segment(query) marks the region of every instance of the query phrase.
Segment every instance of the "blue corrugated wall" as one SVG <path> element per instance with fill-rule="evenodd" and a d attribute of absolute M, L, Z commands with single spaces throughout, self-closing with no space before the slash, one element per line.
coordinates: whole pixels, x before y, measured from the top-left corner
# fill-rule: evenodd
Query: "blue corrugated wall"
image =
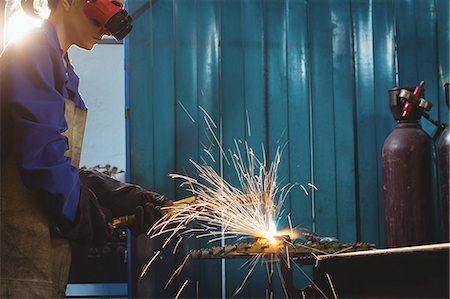
<path fill-rule="evenodd" d="M 312 229 L 323 235 L 335 236 L 345 242 L 364 241 L 383 246 L 383 198 L 381 180 L 381 149 L 385 139 L 395 125 L 388 106 L 388 89 L 397 86 L 415 86 L 422 80 L 426 80 L 426 96 L 433 104 L 432 117 L 449 122 L 442 85 L 449 79 L 449 0 L 160 0 L 144 11 L 149 0 L 133 0 L 128 2 L 129 12 L 143 12 L 134 22 L 134 28 L 127 42 L 129 170 L 132 181 L 176 199 L 189 195 L 168 177 L 169 173 L 195 174 L 189 160 L 206 161 L 232 182 L 236 182 L 233 168 L 220 158 L 220 150 L 208 132 L 203 108 L 218 126 L 214 130 L 225 150 L 233 148 L 235 140 L 247 141 L 259 156 L 263 146 L 268 157 L 273 157 L 278 146 L 283 148 L 282 159 L 279 169 L 280 182 L 313 183 L 319 190 L 310 189 L 309 197 L 299 188 L 293 190 L 285 206 L 295 225 Z M 167 289 L 163 290 L 169 276 L 183 260 L 189 249 L 212 245 L 192 237 L 173 257 L 170 250 L 162 253 L 163 258 L 149 269 L 149 273 L 133 286 L 138 296 L 173 297 L 186 279 L 190 280 L 181 297 L 216 298 L 222 296 L 221 283 L 226 280 L 225 297 L 230 298 L 244 277 L 246 270 L 240 261 L 227 261 L 224 269 L 219 261 L 190 261 L 185 270 Z M 237 297 L 265 298 L 266 279 L 265 270 L 259 269 Z M 149 259 L 158 246 L 142 239 L 135 250 L 137 265 Z M 295 273 L 299 288 L 307 283 L 300 273 Z M 423 128 L 431 134 L 435 128 L 423 121 Z M 276 297 L 283 298 L 282 290 L 276 287 Z"/>

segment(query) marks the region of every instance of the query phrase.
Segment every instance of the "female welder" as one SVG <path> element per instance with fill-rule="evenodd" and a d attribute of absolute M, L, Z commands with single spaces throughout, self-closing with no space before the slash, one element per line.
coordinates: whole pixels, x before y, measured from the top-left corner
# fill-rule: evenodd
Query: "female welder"
<path fill-rule="evenodd" d="M 1 147 L 1 255 L 0 298 L 64 298 L 70 262 L 70 242 L 80 242 L 86 244 L 100 244 L 110 238 L 111 230 L 108 224 L 113 218 L 123 215 L 135 215 L 135 221 L 131 228 L 135 234 L 144 233 L 161 214 L 157 207 L 167 203 L 164 197 L 134 185 L 123 184 L 94 171 L 79 171 L 78 166 L 87 109 L 78 91 L 78 78 L 68 58 L 67 51 L 73 45 L 89 50 L 106 34 L 112 34 L 99 19 L 95 19 L 95 10 L 126 14 L 122 7 L 124 1 L 90 0 L 48 0 L 50 12 L 48 19 L 25 39 L 9 44 L 0 57 Z M 33 13 L 35 0 L 21 0 L 24 10 Z M 123 35 L 128 33 L 131 28 L 120 31 Z"/>

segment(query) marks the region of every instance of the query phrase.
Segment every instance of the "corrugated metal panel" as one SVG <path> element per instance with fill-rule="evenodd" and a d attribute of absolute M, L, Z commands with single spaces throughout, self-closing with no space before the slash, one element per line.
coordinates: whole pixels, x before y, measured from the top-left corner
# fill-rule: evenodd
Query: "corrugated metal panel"
<path fill-rule="evenodd" d="M 189 159 L 210 164 L 232 183 L 237 184 L 234 168 L 221 158 L 220 151 L 204 119 L 206 111 L 218 128 L 211 128 L 226 152 L 237 144 L 247 142 L 261 158 L 263 150 L 272 159 L 278 147 L 284 149 L 278 177 L 282 186 L 288 182 L 302 184 L 310 191 L 307 196 L 300 187 L 293 190 L 287 202 L 285 215 L 290 214 L 294 225 L 314 229 L 320 234 L 336 236 L 343 241 L 364 241 L 383 246 L 383 198 L 381 182 L 381 150 L 384 140 L 395 125 L 389 111 L 387 90 L 397 85 L 412 86 L 424 79 L 427 84 L 426 96 L 435 105 L 431 115 L 447 123 L 448 114 L 444 106 L 443 82 L 449 80 L 449 5 L 447 0 L 341 0 L 159 0 L 136 21 L 129 40 L 128 64 L 130 124 L 130 172 L 133 181 L 163 193 L 174 199 L 188 195 L 167 177 L 169 173 L 195 174 Z M 151 269 L 143 292 L 155 296 L 174 295 L 186 278 L 191 280 L 183 296 L 218 297 L 221 293 L 221 277 L 220 262 L 191 262 L 181 276 L 163 293 L 164 278 L 157 268 Z M 226 261 L 226 297 L 230 297 L 239 286 L 246 274 L 246 268 L 240 269 L 243 261 Z M 238 296 L 249 298 L 265 297 L 265 269 L 257 270 Z M 164 256 L 164 268 L 176 268 L 190 248 L 211 246 L 204 241 L 190 241 L 179 249 L 177 257 Z M 130 12 L 138 10 L 146 1 L 129 1 Z M 296 273 L 299 287 L 307 283 L 300 273 Z M 423 121 L 424 128 L 432 134 L 435 128 Z M 285 297 L 278 286 L 275 297 Z M 309 187 L 308 183 L 314 184 L 319 191 Z M 279 226 L 288 226 L 285 219 Z"/>
<path fill-rule="evenodd" d="M 377 162 L 378 153 L 375 141 L 376 135 L 376 126 L 375 105 L 376 100 L 375 95 L 374 76 L 373 72 L 374 66 L 374 58 L 372 12 L 373 7 L 370 5 L 370 1 L 356 1 L 352 3 L 352 13 L 354 33 L 354 61 L 355 75 L 354 79 L 355 89 L 355 105 L 356 119 L 355 128 L 357 135 L 358 181 L 359 191 L 357 195 L 359 199 L 359 203 L 361 240 L 379 243 L 379 221 L 378 212 L 381 203 L 379 194 L 380 190 L 377 183 L 377 171 L 380 171 Z M 386 98 L 381 95 L 380 100 L 382 101 Z"/>
<path fill-rule="evenodd" d="M 384 141 L 388 133 L 392 131 L 395 126 L 388 103 L 388 90 L 397 85 L 396 80 L 396 71 L 395 40 L 394 1 L 375 1 L 372 8 L 373 34 L 374 67 L 373 71 L 374 81 L 373 81 L 375 101 L 374 106 L 374 112 L 376 123 L 376 129 L 374 139 L 376 154 L 377 175 L 376 179 L 377 191 L 376 196 L 370 199 L 378 203 L 378 244 L 383 244 L 384 240 L 384 211 L 382 187 L 381 152 Z M 369 221 L 366 225 L 371 225 Z"/>
<path fill-rule="evenodd" d="M 355 134 L 353 126 L 354 122 L 353 105 L 353 89 L 352 78 L 353 74 L 352 45 L 352 27 L 351 18 L 350 1 L 330 1 L 330 8 L 332 31 L 333 88 L 334 114 L 334 132 L 336 175 L 336 190 L 337 236 L 341 241 L 355 240 L 357 227 L 356 219 L 355 168 L 354 164 L 355 154 L 355 149 L 354 144 Z"/>
<path fill-rule="evenodd" d="M 332 236 L 337 234 L 336 191 L 336 179 L 334 119 L 333 76 L 332 43 L 332 27 L 330 13 L 329 1 L 314 1 L 309 4 L 309 24 L 310 32 L 309 36 L 310 50 L 311 76 L 312 130 L 313 172 L 314 170 L 313 182 L 320 191 L 315 193 L 314 201 L 315 209 L 315 222 L 316 230 L 319 234 Z"/>

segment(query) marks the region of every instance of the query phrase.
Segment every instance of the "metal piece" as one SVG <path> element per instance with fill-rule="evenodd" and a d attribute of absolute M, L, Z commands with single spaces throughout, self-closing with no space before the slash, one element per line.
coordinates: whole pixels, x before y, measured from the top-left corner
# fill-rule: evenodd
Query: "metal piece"
<path fill-rule="evenodd" d="M 319 256 L 317 265 L 313 271 L 313 279 L 315 286 L 316 295 L 306 298 L 449 298 L 449 273 L 448 268 L 450 243 L 382 249 L 333 255 L 325 255 Z M 337 293 L 337 297 L 335 297 L 331 287 L 330 280 Z"/>
<path fill-rule="evenodd" d="M 343 252 L 364 251 L 371 250 L 375 248 L 374 244 L 362 243 L 341 243 L 337 242 L 319 243 L 310 242 L 304 243 L 291 243 L 289 236 L 279 236 L 275 238 L 276 242 L 272 243 L 266 239 L 258 238 L 255 243 L 242 243 L 220 247 L 205 248 L 190 251 L 190 256 L 194 259 L 241 258 L 248 258 L 259 255 L 266 260 L 270 267 L 275 263 L 279 263 L 283 284 L 288 298 L 301 298 L 306 295 L 311 298 L 312 288 L 309 287 L 302 290 L 295 289 L 291 261 L 298 264 L 309 265 L 315 264 L 318 256 L 331 254 L 335 255 Z M 310 236 L 314 236 L 320 239 L 316 234 L 311 232 Z M 269 289 L 272 282 L 269 278 Z M 334 238 L 328 238 L 335 240 Z"/>
<path fill-rule="evenodd" d="M 337 242 L 327 243 L 315 243 L 311 242 L 303 243 L 289 243 L 281 242 L 277 244 L 260 244 L 256 243 L 240 243 L 232 245 L 226 245 L 222 247 L 216 247 L 196 249 L 190 251 L 190 254 L 193 259 L 210 259 L 233 258 L 248 258 L 253 256 L 260 255 L 265 258 L 269 257 L 274 254 L 289 254 L 289 257 L 295 262 L 303 264 L 313 264 L 316 256 L 326 254 L 334 254 L 344 252 L 350 252 L 374 249 L 376 247 L 372 244 L 364 243 L 341 243 Z"/>

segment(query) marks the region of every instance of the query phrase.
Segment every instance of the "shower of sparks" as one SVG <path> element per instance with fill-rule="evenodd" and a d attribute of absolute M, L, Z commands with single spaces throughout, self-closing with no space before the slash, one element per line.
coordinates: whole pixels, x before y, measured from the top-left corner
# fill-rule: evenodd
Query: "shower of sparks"
<path fill-rule="evenodd" d="M 180 174 L 172 174 L 171 178 L 183 180 L 182 185 L 187 185 L 189 191 L 195 195 L 196 201 L 190 204 L 184 204 L 162 208 L 168 211 L 152 228 L 149 234 L 153 237 L 164 234 L 170 234 L 163 246 L 164 248 L 174 236 L 185 234 L 188 229 L 188 224 L 195 220 L 197 225 L 204 232 L 196 237 L 213 237 L 231 236 L 255 238 L 265 238 L 273 244 L 277 242 L 274 237 L 281 234 L 291 235 L 290 229 L 282 232 L 277 230 L 276 224 L 280 219 L 282 212 L 281 208 L 286 197 L 295 184 L 289 184 L 280 189 L 277 185 L 277 172 L 280 161 L 280 150 L 277 151 L 273 162 L 269 165 L 265 157 L 262 162 L 258 159 L 251 148 L 245 143 L 245 156 L 241 155 L 239 143 L 235 141 L 236 151 L 230 156 L 240 182 L 240 188 L 233 186 L 222 177 L 211 167 L 207 165 L 200 165 L 191 160 L 199 174 L 200 180 Z"/>
<path fill-rule="evenodd" d="M 264 239 L 262 246 L 279 246 L 283 241 L 286 245 L 279 253 L 285 251 L 289 268 L 291 268 L 290 252 L 287 245 L 294 245 L 290 242 L 301 235 L 301 231 L 293 228 L 291 217 L 287 215 L 289 228 L 284 230 L 278 230 L 277 224 L 284 216 L 283 204 L 290 191 L 299 184 L 287 184 L 281 187 L 277 183 L 277 173 L 281 158 L 281 151 L 279 147 L 270 163 L 262 146 L 262 159 L 258 158 L 254 152 L 245 141 L 235 140 L 235 151 L 229 150 L 229 158 L 214 132 L 218 128 L 204 108 L 198 107 L 205 114 L 203 118 L 207 126 L 206 133 L 211 144 L 208 148 L 203 144 L 204 151 L 214 163 L 215 161 L 211 151 L 215 143 L 218 147 L 221 157 L 230 166 L 234 167 L 238 180 L 238 186 L 233 185 L 224 179 L 221 170 L 219 173 L 201 157 L 203 165 L 191 160 L 199 179 L 180 174 L 171 174 L 171 178 L 182 180 L 181 186 L 185 186 L 196 198 L 193 203 L 186 203 L 163 207 L 166 212 L 163 217 L 156 222 L 147 234 L 152 238 L 162 235 L 168 236 L 161 248 L 166 247 L 174 237 L 178 239 L 173 250 L 175 252 L 182 239 L 187 240 L 195 234 L 196 238 L 209 238 L 209 242 L 222 241 L 233 238 L 235 243 L 245 239 L 256 239 L 257 243 Z M 268 275 L 268 280 L 271 285 L 274 269 L 274 263 L 283 262 L 280 258 L 275 260 L 275 255 L 256 254 L 244 264 L 249 269 L 245 277 L 233 296 L 239 293 L 260 261 L 264 258 Z M 167 282 L 166 287 L 170 284 L 174 277 L 180 274 L 188 259 L 189 254 L 183 262 L 175 271 Z M 187 279 L 178 292 L 175 298 L 179 297 L 188 283 Z M 195 122 L 183 105 L 179 100 L 180 105 L 194 123 Z M 247 111 L 248 133 L 251 137 L 249 116 Z M 305 194 L 309 194 L 305 186 L 300 185 Z M 307 184 L 313 189 L 318 190 L 313 184 Z M 311 248 L 312 251 L 324 253 L 317 249 Z M 153 261 L 155 257 L 146 266 L 145 271 Z M 273 298 L 272 290 L 268 297 Z M 280 235 L 289 237 L 280 239 Z M 245 151 L 240 152 L 243 146 Z M 198 280 L 196 288 L 198 293 Z"/>

